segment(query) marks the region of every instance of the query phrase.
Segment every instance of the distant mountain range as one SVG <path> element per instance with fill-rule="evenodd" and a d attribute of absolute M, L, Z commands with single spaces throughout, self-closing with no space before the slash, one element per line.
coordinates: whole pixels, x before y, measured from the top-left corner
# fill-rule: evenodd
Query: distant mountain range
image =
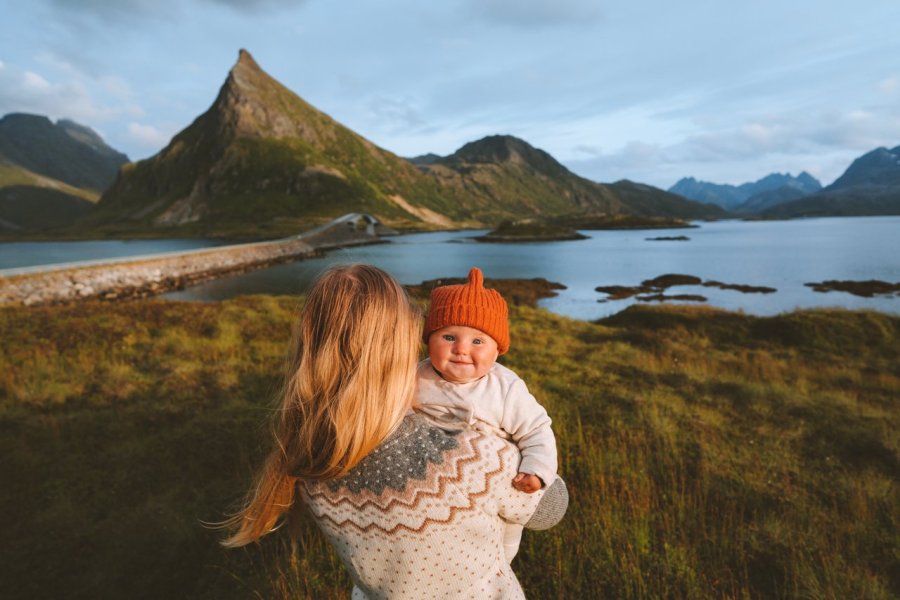
<path fill-rule="evenodd" d="M 102 191 L 112 183 L 120 166 L 128 162 L 127 156 L 112 149 L 91 129 L 68 120 L 61 120 L 54 124 L 47 117 L 29 114 L 11 113 L 0 119 L 0 231 L 22 231 L 67 225 L 91 212 Z"/>
<path fill-rule="evenodd" d="M 900 145 L 892 149 L 878 148 L 854 160 L 845 173 L 831 184 L 816 194 L 774 206 L 764 212 L 765 216 L 778 217 L 891 215 L 900 214 Z"/>
<path fill-rule="evenodd" d="M 732 212 L 741 213 L 758 213 L 778 204 L 813 194 L 822 189 L 820 182 L 806 172 L 802 172 L 796 178 L 787 173 L 783 174 L 773 173 L 756 181 L 739 185 L 718 184 L 697 180 L 692 177 L 683 178 L 670 188 L 670 192 L 698 201 L 712 203 Z"/>
<path fill-rule="evenodd" d="M 774 174 L 740 186 L 721 185 L 684 178 L 668 191 L 624 180 L 604 185 L 574 174 L 547 153 L 511 135 L 494 135 L 466 144 L 449 156 L 429 154 L 407 160 L 379 147 L 312 106 L 264 72 L 247 52 L 242 49 L 212 105 L 153 157 L 134 163 L 105 144 L 94 131 L 70 121 L 53 122 L 41 116 L 12 114 L 0 119 L 0 232 L 12 233 L 45 230 L 71 236 L 185 235 L 243 237 L 274 237 L 296 233 L 345 212 L 370 212 L 400 229 L 437 229 L 495 225 L 504 220 L 611 215 L 699 219 L 754 213 L 777 217 L 828 214 L 900 214 L 900 149 L 880 148 L 856 160 L 843 176 L 825 189 L 810 175 Z"/>
<path fill-rule="evenodd" d="M 788 174 L 771 174 L 755 182 L 736 186 L 702 182 L 691 177 L 680 179 L 669 191 L 694 200 L 713 203 L 739 215 L 757 215 L 774 218 L 821 216 L 900 215 L 900 146 L 891 149 L 878 148 L 854 160 L 845 172 L 829 186 L 822 188 L 817 180 L 804 171 L 796 179 Z"/>

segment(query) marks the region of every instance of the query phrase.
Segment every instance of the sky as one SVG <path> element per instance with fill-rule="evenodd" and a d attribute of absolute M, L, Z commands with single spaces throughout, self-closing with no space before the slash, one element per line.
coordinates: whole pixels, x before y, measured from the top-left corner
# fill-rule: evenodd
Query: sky
<path fill-rule="evenodd" d="M 667 189 L 684 176 L 730 185 L 753 181 L 773 172 L 810 173 L 826 185 L 837 179 L 855 158 L 880 146 L 900 146 L 900 3 L 896 0 L 535 0 L 344 0 L 0 0 L 0 115 L 22 112 L 72 119 L 99 132 L 108 144 L 136 160 L 154 155 L 211 105 L 242 47 L 248 50 L 263 69 L 312 105 L 383 148 L 405 157 L 431 153 L 447 156 L 466 143 L 494 134 L 512 134 L 547 152 L 577 174 L 602 183 L 628 179 Z"/>

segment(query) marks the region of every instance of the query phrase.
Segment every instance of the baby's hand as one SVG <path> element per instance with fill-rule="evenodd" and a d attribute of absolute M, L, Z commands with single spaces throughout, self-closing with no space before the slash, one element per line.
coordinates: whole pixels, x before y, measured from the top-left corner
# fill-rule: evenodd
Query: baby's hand
<path fill-rule="evenodd" d="M 540 478 L 533 474 L 519 472 L 513 480 L 513 487 L 520 491 L 528 493 L 533 493 L 541 489 L 542 483 Z"/>

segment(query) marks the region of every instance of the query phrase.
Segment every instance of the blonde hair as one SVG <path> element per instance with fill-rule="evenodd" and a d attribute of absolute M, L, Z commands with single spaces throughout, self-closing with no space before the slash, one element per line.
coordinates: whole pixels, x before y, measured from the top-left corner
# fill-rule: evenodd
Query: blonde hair
<path fill-rule="evenodd" d="M 400 422 L 410 407 L 415 383 L 414 374 L 420 346 L 421 327 L 418 313 L 412 306 L 404 289 L 384 271 L 370 265 L 352 265 L 333 268 L 322 275 L 308 293 L 291 346 L 281 404 L 273 429 L 275 445 L 262 467 L 256 486 L 250 490 L 244 507 L 222 525 L 235 531 L 222 543 L 227 547 L 238 547 L 257 540 L 274 529 L 279 519 L 293 505 L 298 479 L 322 480 L 338 478 L 345 474 L 379 444 Z"/>

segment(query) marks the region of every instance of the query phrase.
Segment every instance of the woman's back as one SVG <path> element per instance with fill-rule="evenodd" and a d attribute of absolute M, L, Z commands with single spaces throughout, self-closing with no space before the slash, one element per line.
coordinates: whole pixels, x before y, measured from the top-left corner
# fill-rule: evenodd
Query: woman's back
<path fill-rule="evenodd" d="M 470 430 L 448 434 L 420 416 L 411 413 L 422 325 L 403 288 L 385 272 L 366 264 L 332 267 L 314 283 L 301 310 L 289 356 L 284 389 L 275 416 L 273 445 L 242 508 L 222 524 L 234 532 L 222 543 L 230 548 L 249 544 L 275 530 L 300 494 L 350 572 L 356 598 L 522 598 L 522 591 L 505 558 L 501 543 L 505 520 L 535 528 L 550 527 L 563 516 L 567 499 L 562 481 L 531 495 L 511 488 L 521 456 L 515 447 L 493 436 Z"/>
<path fill-rule="evenodd" d="M 347 567 L 355 584 L 353 598 L 431 598 L 437 596 L 459 598 L 520 598 L 524 595 L 504 555 L 501 538 L 505 520 L 537 529 L 550 527 L 562 518 L 568 501 L 563 481 L 535 494 L 520 493 L 510 486 L 521 459 L 516 447 L 494 436 L 471 430 L 450 433 L 434 426 L 424 416 L 410 414 L 389 437 L 341 479 L 301 483 L 302 494 L 313 515 Z"/>

